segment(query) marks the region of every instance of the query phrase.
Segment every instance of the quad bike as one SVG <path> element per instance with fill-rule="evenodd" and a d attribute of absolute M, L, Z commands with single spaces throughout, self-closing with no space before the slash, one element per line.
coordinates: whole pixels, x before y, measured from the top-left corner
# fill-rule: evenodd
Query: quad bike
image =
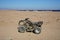
<path fill-rule="evenodd" d="M 36 34 L 42 33 L 41 32 L 41 26 L 43 23 L 43 21 L 36 22 L 32 22 L 28 19 L 30 18 L 25 18 L 27 19 L 21 20 L 19 21 L 18 26 L 19 24 L 18 31 L 18 32 L 23 33 L 26 31 L 28 32 L 32 32 Z"/>

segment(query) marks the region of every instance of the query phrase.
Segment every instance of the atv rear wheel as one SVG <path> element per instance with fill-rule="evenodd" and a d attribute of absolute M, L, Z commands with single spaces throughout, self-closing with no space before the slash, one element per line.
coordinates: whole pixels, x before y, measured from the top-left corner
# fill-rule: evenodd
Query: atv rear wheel
<path fill-rule="evenodd" d="M 22 27 L 18 27 L 18 32 L 23 33 L 24 33 L 26 29 L 25 28 L 24 26 L 20 26 Z"/>

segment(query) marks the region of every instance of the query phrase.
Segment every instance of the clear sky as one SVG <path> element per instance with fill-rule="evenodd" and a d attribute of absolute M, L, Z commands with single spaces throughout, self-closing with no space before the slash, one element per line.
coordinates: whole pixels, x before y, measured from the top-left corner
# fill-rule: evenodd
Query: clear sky
<path fill-rule="evenodd" d="M 39 10 L 37 9 L 44 10 L 60 10 L 60 0 L 0 0 L 0 9 L 17 9 L 15 10 L 22 9 L 28 9 Z"/>

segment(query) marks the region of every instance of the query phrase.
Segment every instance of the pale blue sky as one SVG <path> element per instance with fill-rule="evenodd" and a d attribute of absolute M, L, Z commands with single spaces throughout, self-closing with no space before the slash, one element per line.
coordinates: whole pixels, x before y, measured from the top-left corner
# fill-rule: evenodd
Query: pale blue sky
<path fill-rule="evenodd" d="M 39 10 L 37 9 L 44 10 L 60 10 L 60 0 L 0 0 L 0 9 L 17 9 L 15 10 L 21 9 L 19 10 L 24 9 L 28 10 L 27 9 Z"/>

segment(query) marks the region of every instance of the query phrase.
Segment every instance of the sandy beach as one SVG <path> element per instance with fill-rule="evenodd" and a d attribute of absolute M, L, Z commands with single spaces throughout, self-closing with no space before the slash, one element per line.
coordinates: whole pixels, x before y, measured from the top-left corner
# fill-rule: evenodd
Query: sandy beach
<path fill-rule="evenodd" d="M 22 11 L 8 10 L 0 10 L 0 40 L 60 40 L 60 12 L 44 11 Z M 26 18 L 30 18 L 30 20 L 34 22 L 39 21 L 43 21 L 42 29 L 40 34 L 35 34 L 31 32 L 19 33 L 17 29 L 19 20 L 24 19 Z"/>

